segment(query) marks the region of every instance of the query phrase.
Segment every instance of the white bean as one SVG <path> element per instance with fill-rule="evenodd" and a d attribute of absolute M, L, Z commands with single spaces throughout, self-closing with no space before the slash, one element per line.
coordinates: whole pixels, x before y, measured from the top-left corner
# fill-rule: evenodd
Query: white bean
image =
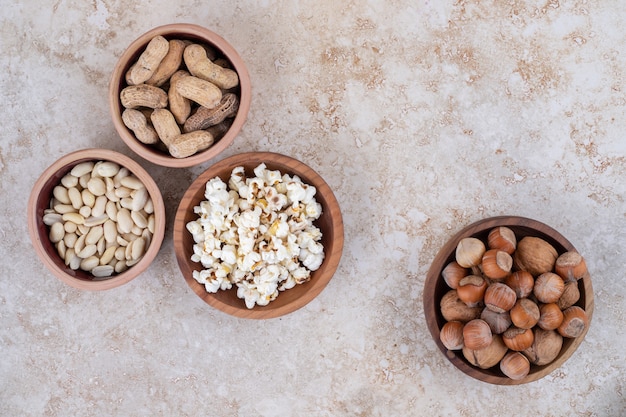
<path fill-rule="evenodd" d="M 103 254 L 106 248 L 106 243 L 104 237 L 105 236 L 101 236 L 97 243 L 96 242 L 97 252 L 97 253 L 100 258 Z"/>
<path fill-rule="evenodd" d="M 67 248 L 65 252 L 64 258 L 64 262 L 66 266 L 69 266 L 70 262 L 75 256 L 75 252 L 73 248 Z"/>
<path fill-rule="evenodd" d="M 89 217 L 85 219 L 84 224 L 86 226 L 91 227 L 95 226 L 100 225 L 106 222 L 110 218 L 105 214 L 103 214 L 99 216 L 94 216 L 93 209 L 92 211 L 92 216 Z"/>
<path fill-rule="evenodd" d="M 85 218 L 89 217 L 91 214 L 91 209 L 89 206 L 85 205 L 79 209 L 79 214 Z"/>
<path fill-rule="evenodd" d="M 65 187 L 69 189 L 69 188 L 74 187 L 78 184 L 78 177 L 70 174 L 66 174 L 61 180 L 61 184 Z"/>
<path fill-rule="evenodd" d="M 98 174 L 103 177 L 112 177 L 116 175 L 119 171 L 120 170 L 120 166 L 114 162 L 106 161 L 100 164 L 97 170 Z"/>
<path fill-rule="evenodd" d="M 92 193 L 87 189 L 83 189 L 81 192 L 81 196 L 83 204 L 90 207 L 93 207 L 96 199 L 93 193 Z"/>
<path fill-rule="evenodd" d="M 104 231 L 102 226 L 95 226 L 91 228 L 89 232 L 86 236 L 85 243 L 88 245 L 97 243 L 103 235 Z"/>
<path fill-rule="evenodd" d="M 121 180 L 125 177 L 129 175 L 130 175 L 130 171 L 126 168 L 125 167 L 121 167 L 117 174 L 113 177 L 113 180 L 116 187 L 120 187 L 121 185 Z"/>
<path fill-rule="evenodd" d="M 81 208 L 83 206 L 83 202 L 81 192 L 75 187 L 71 187 L 73 188 L 68 189 L 68 197 L 70 200 L 72 207 L 77 210 Z"/>
<path fill-rule="evenodd" d="M 117 205 L 112 201 L 108 201 L 105 208 L 106 215 L 113 221 L 117 221 L 117 210 L 118 212 Z"/>
<path fill-rule="evenodd" d="M 116 273 L 121 273 L 128 269 L 128 267 L 125 261 L 123 260 L 119 260 L 115 265 L 114 269 Z"/>
<path fill-rule="evenodd" d="M 148 220 L 147 229 L 148 229 L 150 233 L 154 234 L 155 230 L 155 225 L 156 225 L 155 221 L 155 217 L 152 213 L 148 218 Z"/>
<path fill-rule="evenodd" d="M 99 259 L 95 256 L 90 256 L 85 259 L 83 259 L 80 263 L 80 267 L 81 269 L 86 271 L 90 271 L 94 268 L 99 265 Z"/>
<path fill-rule="evenodd" d="M 135 191 L 132 195 L 132 199 L 131 210 L 136 211 L 142 210 L 145 206 L 148 200 L 149 195 L 147 190 L 144 186 Z"/>
<path fill-rule="evenodd" d="M 68 221 L 64 223 L 64 229 L 66 233 L 67 234 L 76 232 L 77 228 L 77 225 L 74 223 L 70 221 Z"/>
<path fill-rule="evenodd" d="M 100 265 L 104 265 L 109 263 L 114 257 L 116 251 L 118 247 L 116 246 L 111 246 L 105 250 L 102 254 L 100 258 Z"/>
<path fill-rule="evenodd" d="M 144 255 L 145 251 L 145 240 L 141 237 L 133 241 L 131 248 L 131 259 L 133 260 L 137 260 Z"/>
<path fill-rule="evenodd" d="M 130 175 L 121 179 L 121 185 L 132 189 L 138 189 L 144 187 L 143 183 L 135 176 L 134 175 Z"/>
<path fill-rule="evenodd" d="M 112 178 L 106 177 L 104 179 L 106 186 L 107 193 L 108 192 L 114 192 L 115 190 L 115 184 Z"/>
<path fill-rule="evenodd" d="M 124 197 L 120 199 L 120 206 L 129 210 L 132 210 L 132 205 L 133 199 L 130 197 Z"/>
<path fill-rule="evenodd" d="M 71 171 L 62 177 L 59 184 L 53 188 L 48 209 L 44 210 L 43 217 L 44 224 L 49 227 L 49 237 L 59 255 L 67 266 L 74 270 L 81 269 L 90 273 L 96 278 L 105 278 L 115 273 L 121 273 L 141 260 L 151 243 L 155 227 L 154 204 L 144 184 L 126 168 L 109 161 L 88 161 L 75 165 Z"/>
<path fill-rule="evenodd" d="M 53 224 L 58 222 L 62 222 L 62 218 L 61 214 L 55 213 L 48 213 L 44 214 L 43 219 L 44 224 L 48 226 L 52 226 Z"/>
<path fill-rule="evenodd" d="M 108 201 L 107 197 L 105 195 L 101 195 L 96 198 L 92 210 L 92 216 L 97 217 L 101 216 L 105 213 L 106 207 L 106 205 Z"/>
<path fill-rule="evenodd" d="M 64 204 L 70 204 L 71 202 L 69 198 L 68 192 L 67 188 L 61 185 L 54 187 L 53 192 L 54 197 L 60 202 Z"/>
<path fill-rule="evenodd" d="M 107 220 L 103 225 L 103 229 L 105 240 L 108 242 L 115 242 L 117 237 L 117 228 L 115 222 L 112 220 Z"/>
<path fill-rule="evenodd" d="M 77 254 L 81 252 L 85 245 L 86 234 L 82 234 L 84 235 L 79 236 L 74 244 L 74 249 Z"/>
<path fill-rule="evenodd" d="M 79 177 L 79 185 L 81 188 L 82 189 L 88 188 L 88 183 L 91 178 L 91 173 L 89 172 Z"/>
<path fill-rule="evenodd" d="M 133 226 L 133 221 L 131 217 L 129 209 L 123 208 L 118 211 L 117 218 L 118 231 L 123 234 L 130 232 Z"/>
<path fill-rule="evenodd" d="M 74 212 L 78 211 L 71 205 L 60 204 L 56 204 L 54 207 L 54 209 L 57 213 L 62 214 L 73 212 Z"/>
<path fill-rule="evenodd" d="M 113 267 L 109 265 L 99 265 L 94 267 L 91 271 L 92 274 L 96 277 L 107 277 L 112 275 L 114 271 L 114 267 Z"/>
<path fill-rule="evenodd" d="M 114 254 L 115 259 L 120 260 L 124 260 L 125 258 L 125 247 L 121 246 L 118 246 Z"/>
<path fill-rule="evenodd" d="M 75 244 L 78 239 L 78 235 L 77 234 L 72 232 L 67 232 L 69 233 L 66 233 L 63 240 L 66 247 L 70 248 L 74 248 Z"/>
<path fill-rule="evenodd" d="M 63 222 L 64 221 L 69 221 L 75 223 L 76 225 L 80 225 L 84 224 L 85 219 L 81 214 L 73 212 L 69 212 L 71 213 L 66 213 L 62 215 Z"/>
<path fill-rule="evenodd" d="M 78 254 L 78 256 L 84 259 L 88 258 L 96 254 L 97 250 L 97 246 L 94 244 L 89 244 L 84 247 Z"/>
<path fill-rule="evenodd" d="M 50 227 L 49 238 L 51 242 L 56 243 L 62 240 L 65 234 L 64 226 L 63 223 L 59 222 L 55 223 Z"/>
<path fill-rule="evenodd" d="M 88 190 L 94 195 L 96 196 L 100 196 L 105 194 L 107 190 L 106 189 L 106 185 L 104 181 L 100 178 L 98 177 L 92 177 L 89 181 L 87 185 Z"/>
<path fill-rule="evenodd" d="M 144 215 L 139 211 L 131 211 L 131 217 L 135 225 L 142 229 L 145 229 L 148 225 L 148 221 Z"/>
<path fill-rule="evenodd" d="M 85 174 L 91 172 L 94 166 L 94 162 L 89 161 L 87 162 L 80 163 L 73 167 L 71 171 L 70 170 L 71 175 L 75 176 L 76 177 L 80 177 Z"/>
<path fill-rule="evenodd" d="M 154 213 L 154 207 L 152 199 L 149 196 L 148 199 L 145 205 L 144 206 L 144 210 L 147 214 L 151 214 Z"/>
<path fill-rule="evenodd" d="M 71 268 L 69 269 L 75 270 L 79 269 L 81 264 L 81 259 L 82 258 L 78 257 L 74 252 L 69 260 L 68 265 Z"/>
<path fill-rule="evenodd" d="M 86 235 L 89 231 L 89 227 L 87 226 L 84 223 L 82 224 L 77 225 L 77 233 L 79 236 L 84 235 Z"/>

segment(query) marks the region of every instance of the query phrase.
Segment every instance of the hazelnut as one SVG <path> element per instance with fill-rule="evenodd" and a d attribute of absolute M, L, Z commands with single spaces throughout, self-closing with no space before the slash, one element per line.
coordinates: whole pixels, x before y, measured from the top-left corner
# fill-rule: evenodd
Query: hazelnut
<path fill-rule="evenodd" d="M 442 327 L 440 333 L 440 340 L 445 347 L 449 350 L 459 350 L 463 348 L 463 330 L 464 324 L 459 321 L 447 321 Z"/>
<path fill-rule="evenodd" d="M 540 311 L 538 305 L 533 301 L 527 298 L 523 298 L 516 301 L 515 305 L 511 308 L 510 313 L 511 321 L 516 327 L 524 329 L 529 329 L 536 325 L 540 317 Z"/>
<path fill-rule="evenodd" d="M 532 364 L 540 366 L 548 364 L 555 360 L 561 351 L 563 342 L 563 338 L 560 334 L 553 330 L 544 330 L 540 328 L 534 328 L 534 340 L 531 346 L 523 351 L 523 354 L 528 357 L 529 360 Z"/>
<path fill-rule="evenodd" d="M 530 370 L 530 363 L 527 357 L 522 354 L 523 353 L 513 351 L 506 354 L 500 362 L 500 368 L 503 373 L 508 377 L 514 380 L 520 380 L 524 378 L 529 374 Z"/>
<path fill-rule="evenodd" d="M 559 307 L 556 303 L 542 304 L 539 309 L 540 313 L 539 319 L 537 323 L 539 327 L 545 330 L 553 330 L 559 327 L 563 320 L 563 313 Z"/>
<path fill-rule="evenodd" d="M 584 333 L 589 323 L 588 317 L 585 311 L 580 307 L 576 306 L 572 306 L 563 311 L 563 320 L 561 324 L 557 329 L 558 333 L 563 337 L 574 338 L 579 336 Z"/>
<path fill-rule="evenodd" d="M 458 297 L 470 307 L 475 307 L 481 305 L 483 301 L 484 295 L 488 285 L 487 281 L 479 275 L 469 275 L 461 279 L 457 288 Z"/>
<path fill-rule="evenodd" d="M 457 290 L 449 290 L 442 298 L 440 302 L 440 308 L 442 315 L 446 321 L 453 321 L 455 320 L 463 322 L 467 322 L 473 319 L 479 318 L 482 310 L 482 307 L 469 307 L 458 297 Z"/>
<path fill-rule="evenodd" d="M 456 260 L 458 264 L 465 268 L 476 268 L 481 263 L 483 254 L 486 250 L 484 243 L 479 239 L 471 237 L 467 237 L 462 239 L 458 242 L 455 254 Z"/>
<path fill-rule="evenodd" d="M 572 306 L 577 303 L 580 297 L 580 292 L 577 281 L 570 281 L 565 283 L 565 285 L 563 293 L 557 302 L 558 305 L 561 310 L 565 310 L 567 308 Z"/>
<path fill-rule="evenodd" d="M 534 285 L 534 277 L 527 271 L 516 271 L 511 274 L 505 279 L 505 283 L 515 291 L 517 298 L 523 298 L 527 297 L 532 293 Z"/>
<path fill-rule="evenodd" d="M 532 236 L 526 236 L 519 241 L 513 257 L 515 269 L 529 271 L 534 277 L 553 270 L 558 254 L 556 250 L 551 244 L 540 238 Z"/>
<path fill-rule="evenodd" d="M 502 313 L 510 310 L 515 304 L 517 298 L 513 289 L 503 283 L 495 282 L 487 287 L 484 296 L 485 307 L 498 313 Z"/>
<path fill-rule="evenodd" d="M 482 258 L 482 270 L 484 275 L 489 278 L 495 280 L 500 280 L 506 278 L 509 274 L 511 270 L 513 262 L 512 257 L 506 252 L 496 249 L 490 249 L 485 252 Z"/>
<path fill-rule="evenodd" d="M 557 259 L 555 265 L 555 272 L 565 281 L 575 281 L 583 277 L 588 272 L 585 260 L 583 258 L 578 252 L 573 251 L 569 251 L 560 255 Z"/>
<path fill-rule="evenodd" d="M 497 249 L 505 252 L 511 255 L 515 251 L 517 242 L 516 237 L 514 233 L 510 228 L 504 226 L 500 226 L 494 228 L 489 232 L 487 240 L 488 240 L 488 247 L 491 249 Z"/>
<path fill-rule="evenodd" d="M 510 327 L 512 323 L 509 312 L 497 313 L 494 311 L 487 308 L 484 308 L 481 314 L 480 318 L 486 322 L 487 322 L 493 334 L 501 334 L 505 331 Z"/>
<path fill-rule="evenodd" d="M 463 333 L 463 340 L 466 347 L 473 350 L 479 350 L 484 348 L 491 344 L 493 336 L 489 326 L 483 319 L 474 319 L 464 325 L 462 333 Z"/>
<path fill-rule="evenodd" d="M 469 274 L 468 269 L 461 267 L 456 261 L 452 261 L 446 265 L 446 267 L 442 271 L 442 276 L 447 285 L 452 289 L 456 289 L 460 280 Z"/>
<path fill-rule="evenodd" d="M 539 301 L 543 303 L 552 303 L 557 302 L 563 293 L 564 289 L 564 280 L 558 275 L 551 272 L 547 272 L 540 275 L 536 278 L 533 293 L 537 299 Z"/>
<path fill-rule="evenodd" d="M 522 351 L 530 347 L 534 340 L 534 335 L 532 329 L 523 329 L 513 326 L 503 333 L 502 337 L 503 341 L 508 348 L 515 351 Z"/>
<path fill-rule="evenodd" d="M 491 344 L 485 348 L 477 350 L 469 349 L 466 345 L 463 349 L 462 352 L 465 358 L 473 365 L 483 369 L 487 369 L 497 365 L 507 352 L 507 347 L 503 342 L 501 335 L 493 335 Z"/>

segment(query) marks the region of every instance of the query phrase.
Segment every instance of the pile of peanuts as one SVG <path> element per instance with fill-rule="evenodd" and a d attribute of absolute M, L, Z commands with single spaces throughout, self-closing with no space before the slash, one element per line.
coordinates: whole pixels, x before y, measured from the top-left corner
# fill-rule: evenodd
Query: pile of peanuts
<path fill-rule="evenodd" d="M 135 63 L 130 67 L 125 76 L 127 85 L 120 93 L 121 104 L 125 109 L 122 114 L 123 122 L 139 141 L 167 152 L 175 158 L 184 158 L 208 148 L 228 131 L 239 108 L 239 99 L 237 91 L 239 84 L 239 78 L 236 72 L 228 67 L 229 63 L 218 56 L 216 52 L 206 45 L 178 39 L 168 40 L 159 35 L 151 39 Z"/>
<path fill-rule="evenodd" d="M 141 260 L 150 244 L 155 228 L 154 206 L 148 191 L 142 182 L 126 168 L 109 161 L 88 161 L 77 164 L 60 180 L 60 184 L 54 187 L 49 209 L 44 210 L 43 223 L 50 227 L 49 237 L 65 264 L 73 270 L 82 269 L 97 278 L 105 278 L 124 271 Z"/>

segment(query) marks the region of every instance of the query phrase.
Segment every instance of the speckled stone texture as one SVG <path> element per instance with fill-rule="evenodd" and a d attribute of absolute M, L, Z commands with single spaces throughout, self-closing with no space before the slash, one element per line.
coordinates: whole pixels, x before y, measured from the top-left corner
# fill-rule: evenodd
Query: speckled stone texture
<path fill-rule="evenodd" d="M 0 136 L 0 267 L 0 416 L 411 416 L 626 416 L 625 296 L 626 189 L 626 31 L 626 13 L 622 0 L 386 1 L 165 1 L 137 2 L 126 0 L 63 1 L 5 0 L 0 10 L 2 125 Z M 287 154 L 313 166 L 333 188 L 345 218 L 345 247 L 340 266 L 327 288 L 308 306 L 282 318 L 263 321 L 237 319 L 212 309 L 189 290 L 176 265 L 171 235 L 174 212 L 185 189 L 210 163 L 189 169 L 166 169 L 138 159 L 160 185 L 168 212 L 166 238 L 156 261 L 144 274 L 123 287 L 100 293 L 80 292 L 58 281 L 35 257 L 28 235 L 25 214 L 29 191 L 40 173 L 62 155 L 84 147 L 103 147 L 134 156 L 115 134 L 106 102 L 109 75 L 119 55 L 131 41 L 154 26 L 175 22 L 197 23 L 219 33 L 235 47 L 249 67 L 254 92 L 249 118 L 238 140 L 218 159 L 244 151 L 265 150 Z M 557 229 L 585 255 L 593 278 L 596 308 L 589 333 L 575 354 L 558 370 L 537 382 L 515 387 L 494 386 L 469 378 L 452 366 L 436 347 L 426 327 L 421 300 L 425 274 L 439 247 L 459 229 L 479 219 L 504 214 L 531 217 Z"/>

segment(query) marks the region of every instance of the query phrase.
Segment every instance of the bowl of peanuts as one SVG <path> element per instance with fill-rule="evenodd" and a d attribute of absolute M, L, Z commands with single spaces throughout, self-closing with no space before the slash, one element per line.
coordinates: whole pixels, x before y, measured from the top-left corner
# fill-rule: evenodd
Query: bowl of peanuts
<path fill-rule="evenodd" d="M 293 158 L 273 152 L 248 152 L 225 158 L 210 167 L 196 178 L 182 197 L 175 215 L 173 238 L 177 261 L 182 275 L 193 292 L 209 305 L 223 312 L 237 317 L 253 319 L 268 319 L 283 316 L 306 305 L 321 293 L 333 276 L 341 258 L 344 237 L 341 211 L 332 190 L 320 175 L 307 165 Z"/>
<path fill-rule="evenodd" d="M 138 155 L 155 164 L 170 167 L 189 167 L 203 163 L 215 157 L 231 144 L 242 129 L 249 111 L 251 99 L 251 85 L 247 67 L 235 49 L 219 35 L 201 26 L 182 23 L 176 23 L 153 28 L 133 41 L 118 59 L 110 79 L 108 100 L 114 127 L 125 144 Z"/>
<path fill-rule="evenodd" d="M 566 238 L 550 226 L 532 219 L 515 216 L 500 216 L 481 220 L 458 231 L 439 251 L 433 261 L 426 277 L 423 295 L 424 313 L 429 330 L 437 346 L 449 362 L 465 374 L 483 382 L 499 385 L 516 385 L 533 382 L 548 375 L 563 365 L 574 353 L 581 344 L 589 328 L 594 308 L 593 290 L 586 260 Z"/>
<path fill-rule="evenodd" d="M 28 227 L 31 240 L 36 253 L 45 266 L 59 279 L 72 287 L 85 290 L 105 290 L 120 286 L 135 278 L 147 269 L 158 253 L 164 236 L 165 226 L 165 207 L 159 188 L 149 174 L 134 160 L 118 152 L 104 149 L 82 149 L 63 156 L 47 168 L 36 181 L 30 194 L 28 206 Z"/>

